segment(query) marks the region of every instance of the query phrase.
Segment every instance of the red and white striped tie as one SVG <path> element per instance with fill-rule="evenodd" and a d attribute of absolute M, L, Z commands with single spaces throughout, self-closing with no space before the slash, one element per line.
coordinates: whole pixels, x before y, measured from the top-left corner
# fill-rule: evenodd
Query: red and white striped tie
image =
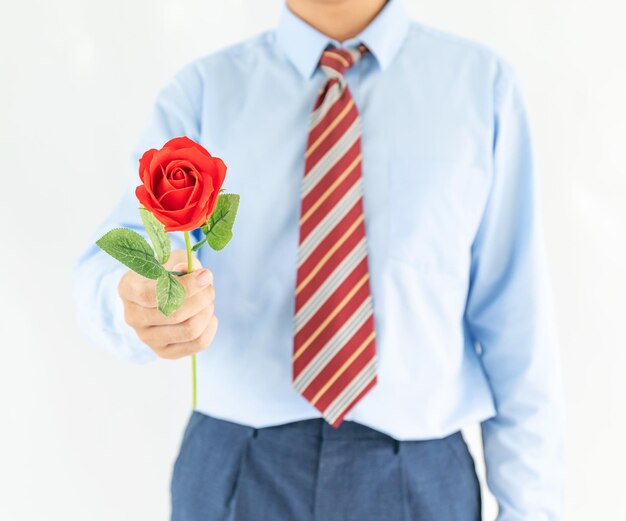
<path fill-rule="evenodd" d="M 363 209 L 360 125 L 359 113 L 344 78 L 344 71 L 355 64 L 368 50 L 361 44 L 356 50 L 332 49 L 324 51 L 319 63 L 328 78 L 319 95 L 313 110 L 305 158 L 305 170 L 302 185 L 294 325 L 293 382 L 294 388 L 319 410 L 328 423 L 337 428 L 347 413 L 376 383 L 377 364 L 372 300 L 370 291 L 366 234 Z"/>

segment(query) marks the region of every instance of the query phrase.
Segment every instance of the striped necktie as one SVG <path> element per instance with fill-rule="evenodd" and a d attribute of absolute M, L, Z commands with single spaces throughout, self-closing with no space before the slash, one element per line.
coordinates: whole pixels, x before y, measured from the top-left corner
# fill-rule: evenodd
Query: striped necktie
<path fill-rule="evenodd" d="M 319 65 L 328 77 L 314 105 L 305 157 L 305 170 L 302 184 L 294 324 L 293 387 L 319 410 L 326 421 L 334 427 L 338 427 L 347 413 L 376 383 L 377 364 L 372 300 L 370 291 L 366 234 L 363 207 L 361 136 L 359 113 L 344 78 L 344 71 L 354 65 L 367 51 L 364 45 L 352 50 L 332 48 L 323 52 Z"/>

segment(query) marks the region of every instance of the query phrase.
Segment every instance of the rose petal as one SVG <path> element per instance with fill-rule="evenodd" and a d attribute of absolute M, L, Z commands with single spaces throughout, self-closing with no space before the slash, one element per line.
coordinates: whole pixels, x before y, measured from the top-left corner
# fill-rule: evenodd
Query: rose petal
<path fill-rule="evenodd" d="M 189 203 L 196 202 L 197 202 L 199 196 L 203 189 L 203 184 L 204 184 L 201 179 L 202 179 L 199 173 L 195 172 L 193 173 L 197 176 L 193 187 L 193 191 L 189 198 Z"/>
<path fill-rule="evenodd" d="M 190 184 L 190 188 L 196 183 L 188 183 L 188 174 L 180 168 L 175 169 L 167 178 L 172 186 L 176 189 L 180 189 L 185 188 Z"/>
<path fill-rule="evenodd" d="M 150 188 L 157 199 L 164 193 L 174 188 L 166 177 L 165 173 L 162 167 L 159 167 L 149 177 L 151 177 L 150 184 Z"/>
<path fill-rule="evenodd" d="M 154 189 L 153 189 L 155 196 L 158 199 L 160 196 L 174 188 L 166 177 L 164 172 L 155 174 L 153 182 Z"/>
<path fill-rule="evenodd" d="M 212 210 L 211 205 L 212 198 L 215 197 L 216 191 L 213 189 L 211 177 L 207 177 L 203 185 L 202 190 L 197 201 L 196 211 L 191 219 L 196 226 L 197 227 L 203 225 L 209 217 Z"/>
<path fill-rule="evenodd" d="M 145 185 L 138 185 L 135 190 L 135 194 L 140 203 L 149 210 L 153 213 L 160 211 L 162 209 L 161 206 L 152 194 L 146 189 Z"/>
<path fill-rule="evenodd" d="M 224 162 L 219 158 L 213 156 L 213 161 L 216 168 L 216 174 L 213 178 L 213 183 L 214 189 L 218 191 L 221 189 L 226 176 L 227 168 Z"/>
<path fill-rule="evenodd" d="M 203 154 L 209 157 L 212 157 L 210 153 L 200 144 L 190 139 L 185 136 L 180 137 L 174 138 L 165 143 L 164 147 L 162 148 L 179 149 L 194 148 Z"/>
<path fill-rule="evenodd" d="M 155 152 L 151 158 L 148 169 L 149 175 L 153 176 L 160 171 L 164 171 L 164 166 L 169 162 L 165 156 L 167 155 L 167 152 L 162 149 Z"/>
<path fill-rule="evenodd" d="M 171 190 L 159 197 L 159 202 L 163 209 L 173 211 L 184 209 L 188 205 L 189 197 L 193 191 L 193 187 L 189 187 L 185 188 Z"/>
<path fill-rule="evenodd" d="M 208 155 L 204 154 L 193 148 L 188 148 L 186 149 L 180 149 L 176 150 L 172 149 L 164 149 L 158 152 L 153 158 L 151 164 L 151 169 L 155 169 L 157 164 L 164 165 L 166 166 L 174 161 L 181 160 L 190 162 L 196 171 L 201 174 L 214 168 L 214 158 Z"/>
<path fill-rule="evenodd" d="M 225 178 L 226 171 L 226 167 L 222 160 L 218 158 L 212 158 L 212 168 L 206 174 L 198 184 L 202 184 L 203 189 L 198 201 L 198 206 L 194 218 L 201 225 L 205 223 L 214 210 L 219 194 L 219 190 Z"/>
<path fill-rule="evenodd" d="M 189 225 L 192 216 L 195 210 L 195 205 L 192 205 L 184 209 L 175 211 L 161 211 L 158 216 L 159 220 L 166 226 L 166 231 L 191 231 L 199 226 L 192 227 Z"/>
<path fill-rule="evenodd" d="M 143 183 L 144 182 L 143 173 L 147 172 L 149 168 L 152 158 L 157 151 L 156 149 L 150 149 L 145 152 L 139 160 L 139 173 Z"/>
<path fill-rule="evenodd" d="M 220 158 L 212 158 L 213 166 L 214 167 L 210 173 L 211 185 L 211 190 L 204 210 L 207 217 L 210 216 L 214 209 L 219 195 L 219 191 L 224 181 L 226 173 L 226 166 Z M 203 183 L 207 183 L 205 179 Z"/>
<path fill-rule="evenodd" d="M 198 174 L 195 168 L 191 162 L 184 160 L 175 160 L 167 164 L 166 169 L 166 177 L 173 188 L 182 188 L 196 184 Z"/>

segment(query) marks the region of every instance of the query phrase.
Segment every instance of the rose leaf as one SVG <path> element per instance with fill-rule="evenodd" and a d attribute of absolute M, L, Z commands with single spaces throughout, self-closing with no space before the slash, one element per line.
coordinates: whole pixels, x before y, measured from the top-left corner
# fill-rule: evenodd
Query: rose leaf
<path fill-rule="evenodd" d="M 124 228 L 117 228 L 108 232 L 95 242 L 100 248 L 135 272 L 145 277 L 152 279 L 157 279 L 164 271 L 164 269 L 155 257 L 152 249 L 146 240 L 135 231 Z"/>
<path fill-rule="evenodd" d="M 197 252 L 207 241 L 206 236 L 205 238 L 198 242 L 192 247 L 192 251 Z"/>
<path fill-rule="evenodd" d="M 184 288 L 176 278 L 168 272 L 164 271 L 157 280 L 156 295 L 158 308 L 165 316 L 169 316 L 175 311 L 183 305 L 186 293 Z"/>
<path fill-rule="evenodd" d="M 170 240 L 164 226 L 148 209 L 141 207 L 140 210 L 141 219 L 153 245 L 158 262 L 162 264 L 166 263 L 170 256 L 171 248 Z"/>
<path fill-rule="evenodd" d="M 237 212 L 240 198 L 238 194 L 223 193 L 218 196 L 217 203 L 209 219 L 203 229 L 206 235 L 206 240 L 211 247 L 216 250 L 220 250 L 226 246 L 233 236 L 232 229 Z"/>

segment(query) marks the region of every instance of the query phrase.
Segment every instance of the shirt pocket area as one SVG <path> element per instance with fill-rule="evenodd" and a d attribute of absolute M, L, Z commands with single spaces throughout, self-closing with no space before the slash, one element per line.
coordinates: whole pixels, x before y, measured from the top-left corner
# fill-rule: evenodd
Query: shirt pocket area
<path fill-rule="evenodd" d="M 471 257 L 471 246 L 478 228 L 489 189 L 489 174 L 484 168 L 465 163 L 409 157 L 395 157 L 390 159 L 389 216 L 389 259 L 410 264 L 414 268 L 426 274 L 442 275 L 467 281 Z"/>

